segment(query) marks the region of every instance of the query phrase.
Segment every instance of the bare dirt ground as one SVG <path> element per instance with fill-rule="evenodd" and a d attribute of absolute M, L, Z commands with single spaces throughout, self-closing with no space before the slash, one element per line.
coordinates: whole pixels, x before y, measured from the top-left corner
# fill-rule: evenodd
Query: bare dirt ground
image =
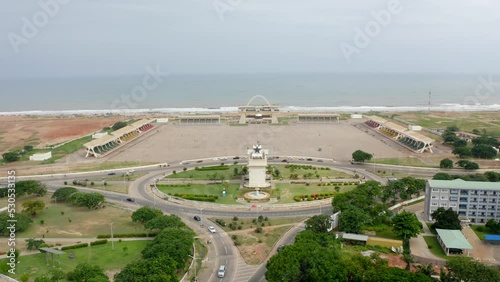
<path fill-rule="evenodd" d="M 107 126 L 111 126 L 116 122 L 125 118 L 117 116 L 110 117 L 96 116 L 74 117 L 40 117 L 18 116 L 0 116 L 0 154 L 13 149 L 21 147 L 25 145 L 33 145 L 37 147 L 41 147 L 53 145 L 88 135 L 101 129 Z"/>
<path fill-rule="evenodd" d="M 119 154 L 113 154 L 109 159 L 115 161 L 142 160 L 152 162 L 175 162 L 186 160 L 219 156 L 241 156 L 246 154 L 247 149 L 258 142 L 266 149 L 270 149 L 270 154 L 282 156 L 307 156 L 325 158 L 332 158 L 336 160 L 350 160 L 353 151 L 360 149 L 375 153 L 377 158 L 387 158 L 407 155 L 409 151 L 399 146 L 388 143 L 382 136 L 373 136 L 355 127 L 349 122 L 343 121 L 339 123 L 323 124 L 263 125 L 236 126 L 220 125 L 191 125 L 183 126 L 170 124 L 157 128 L 157 133 L 141 140 L 141 142 L 125 150 L 120 150 Z"/>

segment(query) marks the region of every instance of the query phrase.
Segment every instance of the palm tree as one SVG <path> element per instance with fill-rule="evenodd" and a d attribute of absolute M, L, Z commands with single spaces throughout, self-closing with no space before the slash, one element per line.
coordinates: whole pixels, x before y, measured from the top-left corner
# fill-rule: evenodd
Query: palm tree
<path fill-rule="evenodd" d="M 33 239 L 27 239 L 25 240 L 27 243 L 27 249 L 29 250 L 38 249 L 41 245 L 45 243 L 44 240 L 40 239 L 39 240 Z"/>
<path fill-rule="evenodd" d="M 429 264 L 425 265 L 418 265 L 417 268 L 417 272 L 421 273 L 429 277 L 430 277 L 436 273 L 434 269 L 432 264 Z"/>

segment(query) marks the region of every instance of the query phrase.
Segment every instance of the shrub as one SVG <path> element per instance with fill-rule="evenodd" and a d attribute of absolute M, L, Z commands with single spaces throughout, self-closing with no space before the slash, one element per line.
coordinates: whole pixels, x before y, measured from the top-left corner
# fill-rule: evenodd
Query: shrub
<path fill-rule="evenodd" d="M 94 241 L 89 244 L 92 246 L 105 244 L 109 241 L 105 239 L 104 240 L 100 240 Z"/>
<path fill-rule="evenodd" d="M 234 216 L 233 219 L 233 221 L 238 221 L 238 217 L 236 216 Z"/>
<path fill-rule="evenodd" d="M 485 231 L 485 227 L 483 226 L 479 226 L 479 228 L 478 226 L 476 230 L 479 232 L 484 232 Z"/>
<path fill-rule="evenodd" d="M 40 220 L 40 224 L 43 225 L 44 224 L 44 220 Z"/>
<path fill-rule="evenodd" d="M 61 250 L 66 250 L 75 249 L 87 247 L 90 245 L 87 243 L 80 243 L 82 244 L 78 244 L 69 246 L 62 247 Z"/>
<path fill-rule="evenodd" d="M 262 226 L 261 228 L 260 226 L 256 228 L 255 231 L 257 233 L 262 233 L 263 231 Z"/>
<path fill-rule="evenodd" d="M 67 185 L 68 182 L 66 181 L 64 181 L 64 185 Z"/>

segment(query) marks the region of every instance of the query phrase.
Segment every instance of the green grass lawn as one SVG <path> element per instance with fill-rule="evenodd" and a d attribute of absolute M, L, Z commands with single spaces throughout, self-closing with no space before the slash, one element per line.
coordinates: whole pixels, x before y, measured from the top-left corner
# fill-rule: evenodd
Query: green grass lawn
<path fill-rule="evenodd" d="M 339 178 L 345 178 L 350 179 L 354 178 L 354 174 L 349 174 L 344 172 L 330 169 L 331 170 L 325 170 L 320 167 L 313 166 L 313 169 L 305 169 L 301 168 L 295 169 L 285 168 L 286 165 L 280 165 L 271 165 L 280 171 L 281 175 L 284 179 L 290 179 L 290 174 L 298 174 L 299 179 L 303 179 L 304 174 L 313 173 L 314 175 L 319 174 L 320 177 Z"/>
<path fill-rule="evenodd" d="M 116 175 L 109 175 L 105 177 L 104 176 L 104 180 L 109 182 L 110 181 L 134 181 L 141 177 L 145 175 L 145 173 L 134 172 L 134 173 L 128 175 L 121 173 L 116 173 Z M 102 183 L 103 179 L 102 177 L 100 178 L 93 178 L 89 179 L 89 181 L 93 181 L 97 184 L 98 182 Z"/>
<path fill-rule="evenodd" d="M 125 233 L 144 233 L 145 229 L 140 224 L 132 222 L 131 217 L 132 212 L 130 211 L 110 206 L 97 210 L 92 210 L 82 207 L 77 207 L 64 203 L 54 203 L 50 198 L 50 194 L 42 198 L 38 198 L 31 196 L 25 196 L 18 199 L 17 204 L 19 208 L 25 200 L 42 199 L 44 200 L 46 207 L 41 214 L 34 218 L 30 227 L 26 230 L 17 234 L 17 237 L 22 238 L 90 238 L 95 237 L 100 234 L 110 234 L 110 230 L 109 223 L 114 222 L 113 228 L 114 234 Z M 43 224 L 40 223 L 43 219 Z M 1 249 L 6 246 L 2 246 Z"/>
<path fill-rule="evenodd" d="M 300 195 L 305 195 L 327 193 L 335 193 L 335 186 L 319 186 L 315 183 L 311 183 L 308 187 L 304 184 L 277 183 L 275 186 L 275 189 L 280 197 L 279 203 L 294 203 L 293 197 Z M 357 185 L 340 185 L 340 192 L 346 192 L 354 189 Z"/>
<path fill-rule="evenodd" d="M 429 167 L 428 165 L 423 162 L 419 159 L 417 158 L 403 157 L 401 158 L 382 158 L 372 159 L 371 161 L 367 161 L 367 163 L 385 164 L 390 165 L 412 166 L 421 167 Z M 375 168 L 375 170 L 380 170 L 379 168 Z M 367 170 L 371 170 L 368 167 Z"/>
<path fill-rule="evenodd" d="M 81 149 L 82 149 L 84 144 L 93 140 L 91 135 L 90 135 L 78 139 L 61 146 L 57 148 L 51 150 L 52 152 L 52 158 L 43 162 L 44 164 L 51 163 L 65 156 L 75 152 Z"/>
<path fill-rule="evenodd" d="M 75 259 L 69 259 L 67 255 L 60 255 L 61 270 L 66 273 L 73 270 L 79 263 L 88 263 L 98 265 L 107 270 L 114 270 L 122 268 L 134 260 L 141 258 L 141 252 L 150 241 L 124 241 L 120 242 L 116 241 L 114 244 L 115 249 L 112 250 L 111 241 L 104 245 L 99 245 L 86 248 L 74 249 L 65 251 L 67 254 L 72 253 L 75 255 Z M 34 254 L 36 255 L 20 256 L 16 269 L 16 275 L 10 276 L 16 278 L 25 273 L 31 273 L 30 278 L 33 279 L 49 272 L 53 264 L 47 265 L 46 262 L 45 254 Z M 4 259 L 1 264 L 5 264 Z M 123 247 L 127 248 L 126 252 Z"/>
<path fill-rule="evenodd" d="M 446 259 L 448 258 L 445 253 L 438 241 L 436 236 L 423 236 L 425 241 L 429 248 L 430 252 L 436 256 L 441 258 Z"/>
<path fill-rule="evenodd" d="M 225 180 L 233 179 L 234 170 L 236 167 L 240 172 L 244 165 L 232 165 L 226 170 L 203 171 L 190 170 L 184 171 L 177 171 L 177 173 L 166 176 L 166 178 L 188 178 L 200 180 L 209 180 L 214 174 L 223 175 Z M 235 179 L 241 179 L 241 176 L 234 177 L 234 178 Z M 231 163 L 233 162 L 228 160 L 224 163 Z M 200 163 L 200 167 L 202 166 Z"/>
<path fill-rule="evenodd" d="M 243 218 L 238 218 L 238 220 L 234 221 L 234 218 L 208 218 L 215 224 L 227 232 L 235 231 L 230 228 L 229 225 L 231 223 L 236 223 L 237 226 L 241 226 L 242 227 L 235 230 L 244 230 L 249 229 L 256 228 L 257 223 L 260 225 L 264 224 L 266 226 L 274 226 L 278 225 L 291 224 L 301 222 L 307 218 L 303 217 L 279 218 L 268 218 L 268 220 L 264 220 L 260 222 L 254 223 L 253 220 L 257 220 L 258 216 L 256 215 L 255 219 Z M 214 221 L 217 219 L 223 220 L 226 224 L 226 226 L 221 226 Z"/>
<path fill-rule="evenodd" d="M 216 196 L 220 197 L 216 200 L 216 203 L 223 204 L 238 204 L 234 198 L 237 197 L 241 197 L 243 193 L 243 190 L 237 189 L 241 186 L 238 184 L 229 184 L 229 188 L 226 192 L 226 197 L 222 197 L 222 194 L 224 187 L 222 184 L 191 184 L 187 187 L 175 187 L 164 184 L 157 184 L 158 189 L 164 193 L 171 195 L 185 193 L 187 194 L 210 195 Z"/>
<path fill-rule="evenodd" d="M 485 240 L 485 234 L 500 235 L 499 233 L 495 233 L 490 230 L 490 229 L 482 225 L 471 225 L 472 230 L 473 230 L 480 240 Z M 483 231 L 480 231 L 481 230 Z"/>
<path fill-rule="evenodd" d="M 290 179 L 290 174 L 298 174 L 299 179 L 303 179 L 305 174 L 309 173 L 313 173 L 315 179 L 317 173 L 320 177 L 339 178 L 347 178 L 349 179 L 354 178 L 354 175 L 335 170 L 323 170 L 319 167 L 315 167 L 312 169 L 301 169 L 303 168 L 295 169 L 285 168 L 285 165 L 273 165 L 274 168 L 279 170 L 283 179 Z M 237 168 L 240 172 L 244 165 L 230 165 L 228 170 L 204 171 L 189 170 L 187 171 L 177 171 L 176 174 L 171 174 L 165 178 L 187 178 L 205 180 L 209 180 L 216 173 L 223 176 L 225 180 L 232 179 L 241 179 L 241 176 L 234 176 L 234 169 Z M 232 163 L 233 160 L 228 160 L 224 163 Z"/>

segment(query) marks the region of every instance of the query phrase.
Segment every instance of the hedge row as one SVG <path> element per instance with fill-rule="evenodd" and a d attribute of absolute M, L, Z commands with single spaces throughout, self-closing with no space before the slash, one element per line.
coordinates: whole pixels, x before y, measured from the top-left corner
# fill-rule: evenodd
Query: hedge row
<path fill-rule="evenodd" d="M 118 234 L 114 234 L 113 237 L 116 238 L 135 238 L 152 237 L 156 237 L 157 234 L 158 236 L 158 232 L 154 232 L 150 233 L 140 233 Z M 104 239 L 111 238 L 111 235 L 109 234 L 106 234 L 102 235 L 98 235 L 97 238 L 100 239 Z"/>
<path fill-rule="evenodd" d="M 157 187 L 190 187 L 191 185 L 191 183 L 188 183 L 184 184 L 158 184 Z"/>
<path fill-rule="evenodd" d="M 353 183 L 347 182 L 329 182 L 325 183 L 318 183 L 317 186 L 340 186 L 345 185 L 343 186 L 350 185 L 356 185 L 359 183 L 351 182 Z"/>
<path fill-rule="evenodd" d="M 218 196 L 208 195 L 202 195 L 184 194 L 176 194 L 176 196 L 187 200 L 199 201 L 210 202 L 215 202 L 218 198 Z"/>
<path fill-rule="evenodd" d="M 330 170 L 330 168 L 326 167 L 317 167 L 310 165 L 300 165 L 288 164 L 290 165 L 285 165 L 285 168 L 290 169 L 292 168 L 295 169 L 313 170 Z"/>
<path fill-rule="evenodd" d="M 90 245 L 87 243 L 80 243 L 82 244 L 78 244 L 69 246 L 65 246 L 60 249 L 62 250 L 66 250 L 82 248 L 88 247 Z"/>
<path fill-rule="evenodd" d="M 223 170 L 228 170 L 229 168 L 229 166 L 225 165 L 220 165 L 218 166 L 201 167 L 195 167 L 195 170 L 200 171 L 206 171 Z"/>
<path fill-rule="evenodd" d="M 326 193 L 324 194 L 318 194 L 304 195 L 294 196 L 294 198 L 293 198 L 296 202 L 307 201 L 319 200 L 324 199 L 331 198 L 335 196 L 335 193 Z"/>
<path fill-rule="evenodd" d="M 108 241 L 107 239 L 103 239 L 105 240 L 100 240 L 94 241 L 90 243 L 91 246 L 100 245 L 106 244 Z"/>

